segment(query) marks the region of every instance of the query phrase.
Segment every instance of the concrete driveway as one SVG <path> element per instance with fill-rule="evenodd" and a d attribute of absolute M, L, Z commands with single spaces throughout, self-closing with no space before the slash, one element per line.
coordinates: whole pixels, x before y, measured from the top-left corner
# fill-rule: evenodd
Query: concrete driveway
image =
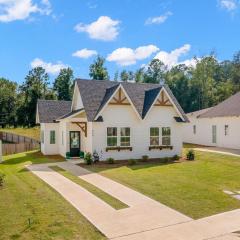
<path fill-rule="evenodd" d="M 64 197 L 68 201 L 95 226 L 105 235 L 110 239 L 127 240 L 159 239 L 168 240 L 196 240 L 208 239 L 231 233 L 240 229 L 240 210 L 230 212 L 195 221 L 188 217 L 140 193 L 98 174 L 90 172 L 85 169 L 75 165 L 78 162 L 60 162 L 62 163 L 30 165 L 28 169 L 52 187 Z M 116 210 L 106 203 L 85 189 L 48 167 L 52 165 L 57 165 L 84 180 L 92 184 L 116 198 L 128 205 L 129 207 L 124 209 Z"/>

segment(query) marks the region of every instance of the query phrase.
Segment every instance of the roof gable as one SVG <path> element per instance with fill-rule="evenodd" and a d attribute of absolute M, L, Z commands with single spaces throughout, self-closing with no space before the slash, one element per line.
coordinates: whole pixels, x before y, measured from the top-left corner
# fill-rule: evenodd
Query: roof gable
<path fill-rule="evenodd" d="M 38 100 L 37 105 L 37 114 L 38 122 L 36 123 L 51 123 L 55 122 L 55 120 L 71 111 L 71 101 L 65 101 L 47 100 Z"/>
<path fill-rule="evenodd" d="M 128 98 L 129 102 L 133 105 L 134 109 L 142 119 L 146 114 L 149 110 L 158 94 L 163 86 L 156 84 L 135 83 L 125 82 L 121 82 L 94 80 L 77 80 L 76 81 L 79 88 L 83 103 L 83 105 L 87 115 L 88 121 L 94 121 L 100 112 L 113 96 L 118 88 L 122 87 L 125 94 Z M 163 89 L 165 89 L 169 97 L 175 105 L 178 112 L 181 117 L 184 121 L 188 121 L 188 120 L 184 112 L 169 88 L 165 84 Z"/>

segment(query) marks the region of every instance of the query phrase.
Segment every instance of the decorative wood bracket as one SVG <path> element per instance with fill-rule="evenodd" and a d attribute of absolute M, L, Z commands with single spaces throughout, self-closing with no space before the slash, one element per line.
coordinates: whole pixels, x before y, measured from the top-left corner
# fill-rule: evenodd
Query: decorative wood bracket
<path fill-rule="evenodd" d="M 165 100 L 164 98 L 164 94 L 162 90 L 161 95 L 161 99 L 157 99 L 157 101 L 155 105 L 156 106 L 172 106 L 171 101 L 170 103 L 169 99 Z"/>
<path fill-rule="evenodd" d="M 127 102 L 123 102 L 128 99 L 126 97 L 122 97 L 122 91 L 120 87 L 118 94 L 118 95 L 117 97 L 113 97 L 114 102 L 111 102 L 108 104 L 113 105 L 129 105 L 131 104 Z"/>
<path fill-rule="evenodd" d="M 73 124 L 75 124 L 79 126 L 79 127 L 83 132 L 86 138 L 87 136 L 87 122 L 73 122 Z"/>

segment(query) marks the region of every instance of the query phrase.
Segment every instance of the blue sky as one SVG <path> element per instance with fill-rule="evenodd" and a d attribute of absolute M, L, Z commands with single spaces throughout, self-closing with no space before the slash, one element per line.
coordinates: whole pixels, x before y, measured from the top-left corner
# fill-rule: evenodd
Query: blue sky
<path fill-rule="evenodd" d="M 69 66 L 73 68 L 76 77 L 88 78 L 89 67 L 97 53 L 106 58 L 106 65 L 112 78 L 116 70 L 134 70 L 147 63 L 153 58 L 158 58 L 170 66 L 183 62 L 194 65 L 193 56 L 201 57 L 215 50 L 218 60 L 231 59 L 234 53 L 240 49 L 240 2 L 236 0 L 142 0 L 135 1 L 131 0 L 112 1 L 108 0 L 70 0 L 66 1 L 48 0 L 0 0 L 0 75 L 20 83 L 24 82 L 24 78 L 30 69 L 35 66 L 44 66 L 53 80 L 61 67 Z"/>

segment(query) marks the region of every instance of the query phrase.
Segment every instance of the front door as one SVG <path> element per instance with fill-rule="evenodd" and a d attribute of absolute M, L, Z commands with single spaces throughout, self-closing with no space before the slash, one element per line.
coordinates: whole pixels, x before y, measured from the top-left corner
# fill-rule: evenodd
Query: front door
<path fill-rule="evenodd" d="M 212 143 L 215 144 L 217 143 L 217 127 L 218 126 L 214 125 L 212 127 Z"/>
<path fill-rule="evenodd" d="M 70 131 L 70 156 L 73 157 L 79 157 L 80 151 L 80 132 L 78 131 Z"/>

